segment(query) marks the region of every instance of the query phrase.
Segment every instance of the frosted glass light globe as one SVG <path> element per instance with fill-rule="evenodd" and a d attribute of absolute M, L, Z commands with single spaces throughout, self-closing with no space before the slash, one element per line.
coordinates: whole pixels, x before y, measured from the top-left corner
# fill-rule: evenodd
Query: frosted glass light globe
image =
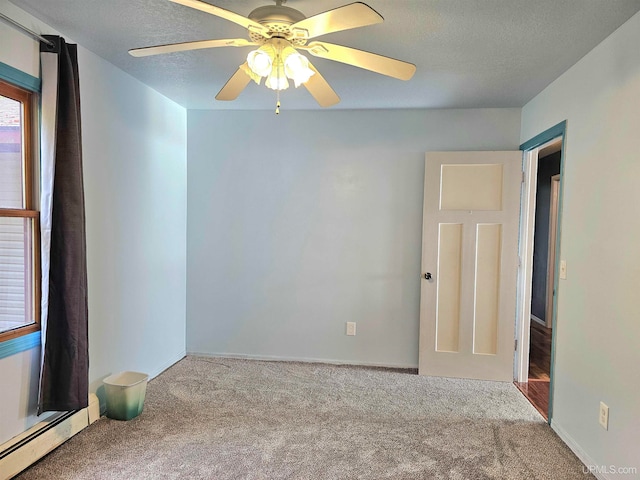
<path fill-rule="evenodd" d="M 294 80 L 296 88 L 301 84 L 306 83 L 315 72 L 309 68 L 309 63 L 308 59 L 299 53 L 295 52 L 288 55 L 285 61 L 285 70 L 286 76 Z"/>
<path fill-rule="evenodd" d="M 247 59 L 248 64 L 251 70 L 258 75 L 262 77 L 268 76 L 271 72 L 272 68 L 272 60 L 270 55 L 266 52 L 262 50 L 258 49 L 253 51 L 248 54 Z"/>

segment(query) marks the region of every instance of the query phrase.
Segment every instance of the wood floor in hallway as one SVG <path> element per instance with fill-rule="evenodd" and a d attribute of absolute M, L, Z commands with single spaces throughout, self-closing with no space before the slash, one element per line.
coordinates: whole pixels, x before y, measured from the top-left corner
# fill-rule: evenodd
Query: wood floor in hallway
<path fill-rule="evenodd" d="M 550 379 L 551 351 L 551 339 L 552 330 L 543 326 L 532 320 L 530 334 L 530 360 L 528 382 L 514 382 L 517 387 L 542 415 L 548 420 Z"/>

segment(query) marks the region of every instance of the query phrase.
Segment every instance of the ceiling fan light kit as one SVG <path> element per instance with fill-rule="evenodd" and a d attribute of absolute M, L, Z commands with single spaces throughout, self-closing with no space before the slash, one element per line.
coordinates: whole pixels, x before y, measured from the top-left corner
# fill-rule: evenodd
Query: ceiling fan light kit
<path fill-rule="evenodd" d="M 309 60 L 296 50 L 303 50 L 316 57 L 336 61 L 402 80 L 409 80 L 416 71 L 415 65 L 388 57 L 334 44 L 315 41 L 307 45 L 310 39 L 330 33 L 381 23 L 383 19 L 375 10 L 361 2 L 356 2 L 307 18 L 302 12 L 282 5 L 286 0 L 275 0 L 276 5 L 258 7 L 246 17 L 199 0 L 170 0 L 170 1 L 226 19 L 247 29 L 249 39 L 230 39 L 187 42 L 133 49 L 128 52 L 137 57 L 209 48 L 258 46 L 247 55 L 246 63 L 242 64 L 216 96 L 217 100 L 227 101 L 235 100 L 252 80 L 259 84 L 265 78 L 265 86 L 277 92 L 278 96 L 276 113 L 279 113 L 279 93 L 289 87 L 289 79 L 298 87 L 303 84 L 320 106 L 327 107 L 337 104 L 340 100 L 336 93 Z"/>
<path fill-rule="evenodd" d="M 274 90 L 283 90 L 289 87 L 288 79 L 293 80 L 296 88 L 308 81 L 315 72 L 309 68 L 309 62 L 307 58 L 297 52 L 286 39 L 275 37 L 268 41 L 258 49 L 250 52 L 247 57 L 247 62 L 250 72 L 243 69 L 257 84 L 261 83 L 262 78 L 266 77 L 265 85 Z"/>

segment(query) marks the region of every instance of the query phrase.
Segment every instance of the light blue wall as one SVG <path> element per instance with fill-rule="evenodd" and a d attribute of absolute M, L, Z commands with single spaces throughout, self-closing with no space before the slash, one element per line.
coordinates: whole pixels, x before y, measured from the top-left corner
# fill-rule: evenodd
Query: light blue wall
<path fill-rule="evenodd" d="M 84 169 L 87 225 L 87 251 L 90 329 L 90 378 L 92 390 L 99 389 L 105 376 L 123 370 L 135 370 L 147 373 L 153 377 L 183 357 L 185 352 L 186 291 L 186 110 L 85 49 L 79 49 Z"/>
<path fill-rule="evenodd" d="M 632 18 L 530 102 L 523 108 L 521 140 L 525 141 L 565 119 L 567 126 L 564 148 L 564 185 L 560 256 L 567 262 L 567 279 L 559 282 L 555 351 L 555 373 L 552 426 L 588 465 L 634 467 L 640 472 L 640 324 L 638 310 L 638 286 L 640 282 L 640 224 L 636 208 L 640 205 L 638 140 L 640 125 L 640 13 Z M 609 430 L 604 430 L 598 423 L 599 401 L 609 405 Z"/>
<path fill-rule="evenodd" d="M 138 370 L 155 376 L 185 354 L 186 275 L 186 110 L 80 46 L 78 51 L 82 116 L 83 152 L 87 230 L 90 380 L 92 391 L 98 390 L 105 376 L 121 370 Z M 0 359 L 0 444 L 37 423 L 36 411 L 40 348 L 35 347 Z M 0 22 L 0 61 L 35 76 L 39 75 L 38 43 Z M 0 11 L 35 30 L 55 33 L 52 29 L 11 4 L 0 0 Z"/>
<path fill-rule="evenodd" d="M 270 112 L 236 112 L 188 111 L 188 222 L 187 351 L 208 354 L 227 354 L 412 367 L 417 366 L 424 154 L 427 150 L 518 149 L 520 109 L 489 109 L 481 110 L 325 111 L 318 112 L 284 111 L 279 117 Z M 345 337 L 345 321 L 357 321 L 357 337 Z"/>

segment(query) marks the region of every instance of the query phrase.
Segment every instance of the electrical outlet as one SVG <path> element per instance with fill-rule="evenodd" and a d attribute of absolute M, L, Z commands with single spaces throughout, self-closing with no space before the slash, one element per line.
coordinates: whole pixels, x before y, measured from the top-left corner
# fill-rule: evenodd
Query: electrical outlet
<path fill-rule="evenodd" d="M 356 322 L 346 322 L 346 335 L 351 336 L 355 336 L 356 334 Z"/>
<path fill-rule="evenodd" d="M 559 275 L 560 279 L 566 279 L 567 277 L 567 269 L 566 262 L 565 260 L 561 260 L 560 263 L 560 270 Z"/>
<path fill-rule="evenodd" d="M 599 418 L 599 422 L 602 427 L 606 430 L 608 430 L 609 411 L 609 407 L 605 404 L 602 402 L 600 402 Z"/>

